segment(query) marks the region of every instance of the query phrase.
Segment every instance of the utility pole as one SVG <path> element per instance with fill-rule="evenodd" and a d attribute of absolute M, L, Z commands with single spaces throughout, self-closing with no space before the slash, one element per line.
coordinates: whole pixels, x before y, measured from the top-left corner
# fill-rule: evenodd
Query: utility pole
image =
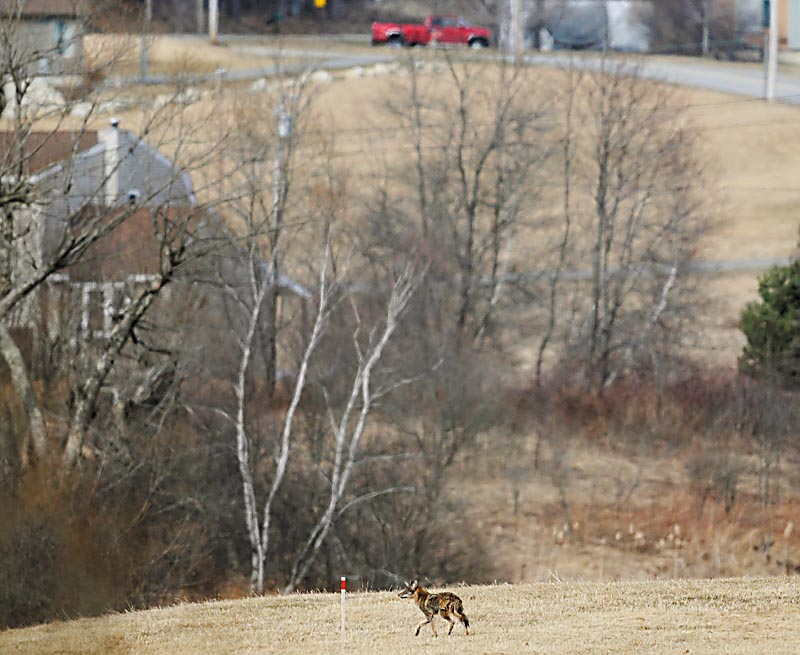
<path fill-rule="evenodd" d="M 703 0 L 700 6 L 701 18 L 701 29 L 702 33 L 701 42 L 701 52 L 703 57 L 708 57 L 710 50 L 710 24 L 712 9 L 710 0 Z"/>
<path fill-rule="evenodd" d="M 204 0 L 196 0 L 196 30 L 198 35 L 204 34 L 205 30 Z"/>
<path fill-rule="evenodd" d="M 219 0 L 209 0 L 209 9 L 208 13 L 209 33 L 210 41 L 212 45 L 217 45 L 218 41 L 219 4 Z"/>
<path fill-rule="evenodd" d="M 288 155 L 289 143 L 293 128 L 293 118 L 287 106 L 287 98 L 281 93 L 280 103 L 275 112 L 278 140 L 274 159 L 273 176 L 273 199 L 270 246 L 270 274 L 273 280 L 264 282 L 272 285 L 268 296 L 269 302 L 266 319 L 268 332 L 267 336 L 268 340 L 267 384 L 269 396 L 273 396 L 275 390 L 277 353 L 276 343 L 279 307 L 279 256 L 278 241 L 282 232 L 283 214 L 286 186 L 283 174 Z"/>
<path fill-rule="evenodd" d="M 520 65 L 522 57 L 522 4 L 521 0 L 510 0 L 511 4 L 510 29 L 509 39 L 511 48 L 511 61 L 514 66 Z"/>
<path fill-rule="evenodd" d="M 140 75 L 142 80 L 146 79 L 148 74 L 148 45 L 147 40 L 152 29 L 152 0 L 146 0 L 145 5 L 145 24 L 140 39 Z"/>
<path fill-rule="evenodd" d="M 768 36 L 767 59 L 765 87 L 765 99 L 769 101 L 774 100 L 775 92 L 775 84 L 777 69 L 777 65 L 779 29 L 778 4 L 779 0 L 769 0 L 769 17 Z"/>
<path fill-rule="evenodd" d="M 286 107 L 286 100 L 282 96 L 279 107 L 275 110 L 275 114 L 277 121 L 277 126 L 278 142 L 274 160 L 273 173 L 273 223 L 272 227 L 275 232 L 281 229 L 281 217 L 280 213 L 283 196 L 283 186 L 282 175 L 284 159 L 284 153 L 287 147 L 288 140 L 291 135 L 293 127 L 293 122 L 292 117 L 289 111 Z"/>

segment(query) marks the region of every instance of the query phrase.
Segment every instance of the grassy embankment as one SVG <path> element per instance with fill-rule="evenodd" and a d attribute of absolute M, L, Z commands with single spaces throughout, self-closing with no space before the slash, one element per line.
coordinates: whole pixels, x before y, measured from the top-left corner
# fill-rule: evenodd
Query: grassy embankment
<path fill-rule="evenodd" d="M 439 637 L 434 639 L 427 625 L 415 639 L 414 627 L 422 616 L 413 604 L 391 592 L 351 594 L 348 600 L 347 652 L 355 655 L 381 652 L 470 653 L 521 653 L 662 654 L 795 655 L 800 624 L 800 584 L 795 578 L 609 583 L 545 583 L 518 586 L 464 587 L 456 590 L 463 599 L 474 633 L 467 637 L 459 625 L 448 638 L 443 620 L 439 619 Z M 130 653 L 141 655 L 185 655 L 197 653 L 304 653 L 340 652 L 339 594 L 309 594 L 185 605 L 47 625 L 0 633 L 0 652 L 32 655 Z"/>

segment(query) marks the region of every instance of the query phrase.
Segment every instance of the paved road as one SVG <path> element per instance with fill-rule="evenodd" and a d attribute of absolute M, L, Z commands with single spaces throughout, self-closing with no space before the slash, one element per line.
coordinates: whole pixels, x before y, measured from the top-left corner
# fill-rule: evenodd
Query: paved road
<path fill-rule="evenodd" d="M 676 62 L 668 62 L 644 59 L 642 74 L 646 77 L 670 83 L 707 89 L 720 92 L 759 98 L 764 96 L 764 72 L 751 65 L 743 64 L 739 66 L 705 62 L 699 59 Z M 794 104 L 800 104 L 800 79 L 786 74 L 778 74 L 775 87 L 776 100 Z M 526 63 L 530 65 L 567 67 L 571 58 L 567 55 L 534 55 L 525 56 Z M 590 70 L 598 70 L 602 64 L 599 59 L 577 57 L 572 59 L 573 65 Z"/>

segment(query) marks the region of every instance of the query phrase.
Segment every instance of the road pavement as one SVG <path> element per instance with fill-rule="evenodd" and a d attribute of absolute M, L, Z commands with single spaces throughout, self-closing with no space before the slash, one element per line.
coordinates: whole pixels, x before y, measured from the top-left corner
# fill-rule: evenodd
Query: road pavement
<path fill-rule="evenodd" d="M 650 60 L 642 58 L 641 74 L 648 78 L 674 84 L 688 86 L 737 95 L 758 98 L 764 97 L 764 72 L 757 66 L 750 64 L 733 64 L 710 62 L 699 59 L 684 59 L 674 62 L 666 62 L 659 59 Z M 574 66 L 587 70 L 599 70 L 602 64 L 601 58 L 571 57 L 569 55 L 553 54 L 544 55 L 534 54 L 523 58 L 528 65 L 558 67 L 568 67 L 571 61 Z M 793 104 L 800 104 L 800 78 L 780 72 L 776 77 L 775 100 Z"/>

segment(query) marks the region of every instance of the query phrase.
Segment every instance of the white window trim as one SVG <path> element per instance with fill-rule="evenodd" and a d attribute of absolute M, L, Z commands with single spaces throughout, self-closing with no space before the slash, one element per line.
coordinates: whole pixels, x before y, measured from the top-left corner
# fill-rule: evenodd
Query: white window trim
<path fill-rule="evenodd" d="M 81 297 L 81 332 L 84 337 L 103 338 L 108 338 L 113 328 L 113 318 L 115 309 L 114 300 L 117 291 L 121 291 L 123 299 L 123 308 L 130 303 L 130 297 L 127 292 L 128 284 L 146 284 L 156 280 L 158 276 L 151 274 L 135 274 L 130 276 L 124 282 L 86 282 L 72 283 L 73 287 L 80 289 Z M 103 328 L 98 330 L 90 330 L 91 293 L 97 291 L 103 292 Z"/>

